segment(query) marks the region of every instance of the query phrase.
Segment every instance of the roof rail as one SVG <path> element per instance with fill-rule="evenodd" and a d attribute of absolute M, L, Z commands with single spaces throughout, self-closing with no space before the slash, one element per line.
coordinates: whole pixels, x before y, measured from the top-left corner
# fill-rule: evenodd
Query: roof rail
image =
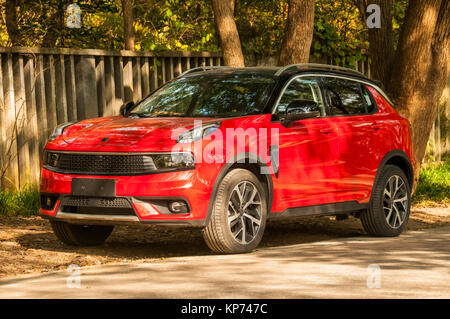
<path fill-rule="evenodd" d="M 293 64 L 285 66 L 279 69 L 275 74 L 275 76 L 279 76 L 285 72 L 286 71 L 292 68 L 305 67 L 315 68 L 332 71 L 338 71 L 347 73 L 360 76 L 367 77 L 367 76 L 360 72 L 352 69 L 339 66 L 325 64 L 311 63 L 302 63 L 300 64 Z"/>
<path fill-rule="evenodd" d="M 202 67 L 198 67 L 192 68 L 180 74 L 178 77 L 181 77 L 191 73 L 200 72 L 209 70 L 213 69 L 226 68 L 234 68 L 230 66 L 200 66 Z"/>

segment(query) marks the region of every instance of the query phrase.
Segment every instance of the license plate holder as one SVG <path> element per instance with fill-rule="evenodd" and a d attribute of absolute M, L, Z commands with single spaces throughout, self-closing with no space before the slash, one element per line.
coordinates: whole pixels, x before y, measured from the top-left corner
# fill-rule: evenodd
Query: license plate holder
<path fill-rule="evenodd" d="M 81 178 L 73 178 L 71 185 L 71 195 L 78 196 L 83 196 L 106 197 L 116 197 L 116 179 L 103 179 Z"/>

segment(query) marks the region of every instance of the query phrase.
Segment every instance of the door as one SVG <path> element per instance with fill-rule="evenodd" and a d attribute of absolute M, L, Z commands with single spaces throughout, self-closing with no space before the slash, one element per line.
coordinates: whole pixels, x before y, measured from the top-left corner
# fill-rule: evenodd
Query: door
<path fill-rule="evenodd" d="M 278 177 L 274 180 L 276 192 L 273 196 L 279 199 L 279 207 L 274 207 L 275 211 L 282 211 L 287 208 L 332 203 L 336 200 L 336 181 L 338 177 L 338 142 L 337 127 L 328 118 L 324 117 L 325 113 L 323 100 L 317 78 L 300 76 L 292 79 L 287 83 L 274 112 L 280 120 L 272 123 L 272 127 L 279 130 L 279 169 Z M 317 117 L 298 120 L 288 125 L 284 122 L 287 110 L 293 105 L 312 104 L 306 102 L 315 102 L 320 115 Z"/>
<path fill-rule="evenodd" d="M 377 141 L 379 134 L 383 128 L 380 121 L 380 116 L 376 115 L 377 111 L 376 103 L 367 88 L 365 84 L 353 80 L 331 77 L 323 77 L 322 81 L 325 93 L 326 106 L 329 117 L 338 127 L 340 139 L 339 140 L 339 154 L 340 164 L 339 169 L 341 176 L 338 183 L 338 188 L 341 193 L 340 197 L 344 200 L 356 200 L 360 202 L 366 202 L 370 199 L 370 195 L 375 174 L 376 174 L 378 159 L 380 152 Z"/>

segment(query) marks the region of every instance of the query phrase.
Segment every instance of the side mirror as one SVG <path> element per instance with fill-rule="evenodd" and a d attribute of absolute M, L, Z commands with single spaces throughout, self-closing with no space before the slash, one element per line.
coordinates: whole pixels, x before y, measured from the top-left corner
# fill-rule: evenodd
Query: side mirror
<path fill-rule="evenodd" d="M 285 120 L 284 118 L 283 124 L 286 126 L 290 126 L 294 122 L 300 120 L 319 117 L 320 115 L 319 107 L 317 103 L 313 101 L 305 100 L 295 100 L 288 105 L 286 109 Z"/>
<path fill-rule="evenodd" d="M 124 104 L 120 107 L 120 112 L 119 110 L 120 115 L 125 116 L 129 115 L 128 114 L 135 105 L 136 104 L 132 101 L 130 101 Z"/>

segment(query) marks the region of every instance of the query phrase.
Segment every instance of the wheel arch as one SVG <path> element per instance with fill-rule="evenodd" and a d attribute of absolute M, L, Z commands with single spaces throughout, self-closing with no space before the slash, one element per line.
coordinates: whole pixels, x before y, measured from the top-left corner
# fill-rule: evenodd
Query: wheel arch
<path fill-rule="evenodd" d="M 394 165 L 400 168 L 405 174 L 408 179 L 408 183 L 411 189 L 413 189 L 414 181 L 414 169 L 410 159 L 404 151 L 395 149 L 389 152 L 384 156 L 378 168 L 374 181 L 374 186 L 378 181 L 382 170 L 385 165 Z M 373 193 L 373 188 L 372 191 Z"/>
<path fill-rule="evenodd" d="M 271 174 L 262 174 L 260 170 L 263 167 L 269 168 L 267 165 L 259 156 L 252 153 L 244 152 L 246 153 L 241 153 L 228 160 L 219 172 L 215 181 L 211 194 L 204 226 L 208 225 L 211 215 L 214 203 L 214 199 L 217 194 L 218 188 L 220 183 L 227 173 L 231 170 L 237 168 L 241 168 L 246 169 L 254 173 L 257 178 L 263 183 L 267 192 L 267 213 L 269 214 L 271 210 L 273 201 L 273 183 Z"/>

